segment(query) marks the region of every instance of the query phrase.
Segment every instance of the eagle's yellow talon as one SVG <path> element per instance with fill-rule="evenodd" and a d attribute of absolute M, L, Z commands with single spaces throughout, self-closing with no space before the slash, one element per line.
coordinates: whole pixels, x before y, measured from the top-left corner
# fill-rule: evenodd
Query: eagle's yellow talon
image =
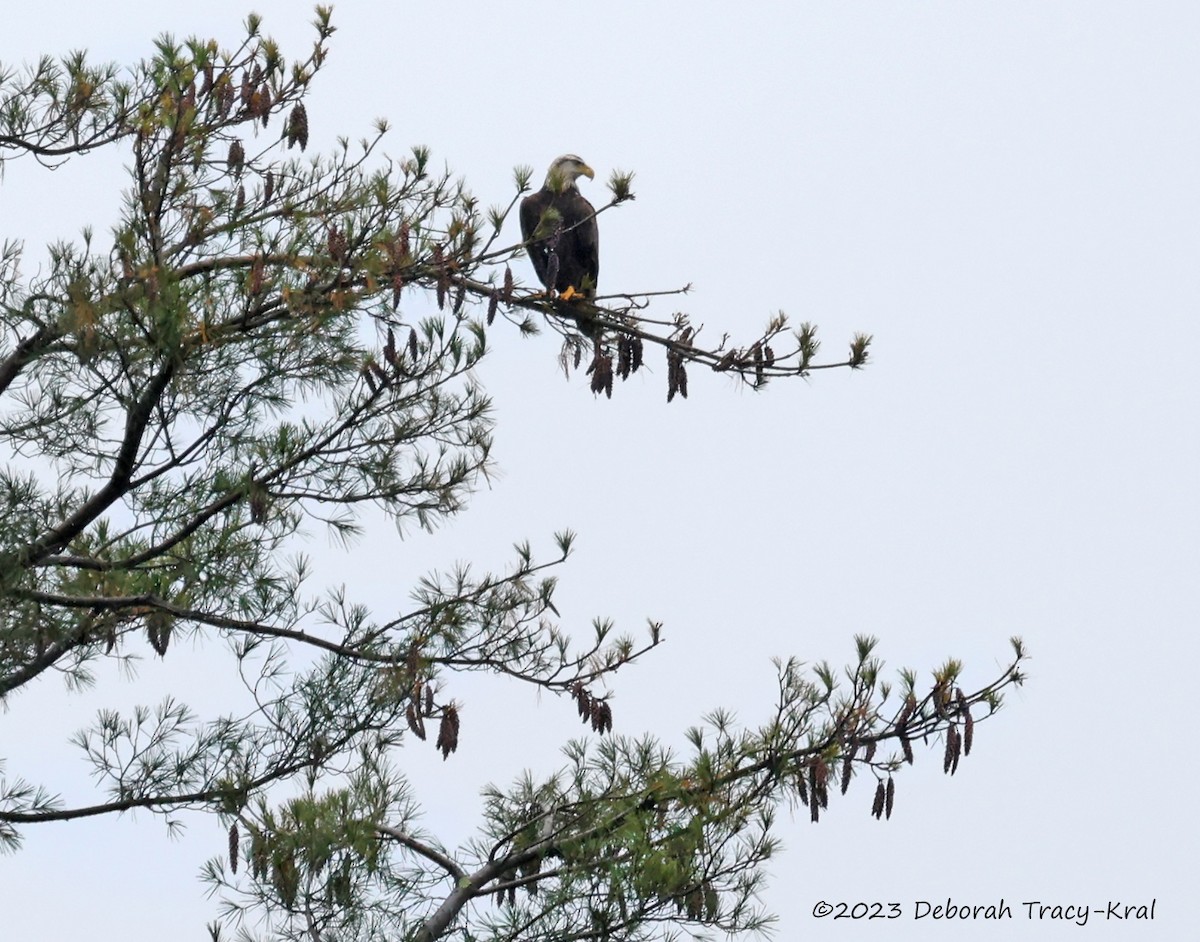
<path fill-rule="evenodd" d="M 578 293 L 574 286 L 568 286 L 560 295 L 559 300 L 564 301 L 569 301 L 578 295 Z"/>

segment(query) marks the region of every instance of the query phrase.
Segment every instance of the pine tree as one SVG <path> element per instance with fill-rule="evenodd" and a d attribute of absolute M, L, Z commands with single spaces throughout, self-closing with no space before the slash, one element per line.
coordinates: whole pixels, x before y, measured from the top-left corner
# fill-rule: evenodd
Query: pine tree
<path fill-rule="evenodd" d="M 6 461 L 0 475 L 0 698 L 59 676 L 86 685 L 98 661 L 188 657 L 195 644 L 222 647 L 253 699 L 251 710 L 203 720 L 174 699 L 124 715 L 109 710 L 76 738 L 102 787 L 99 801 L 71 807 L 22 777 L 0 779 L 0 844 L 16 850 L 25 827 L 141 808 L 170 820 L 185 808 L 209 810 L 228 832 L 228 848 L 204 866 L 204 878 L 226 899 L 226 919 L 264 914 L 270 938 L 641 939 L 661 934 L 663 922 L 740 932 L 764 925 L 757 901 L 778 804 L 799 801 L 817 822 L 835 790 L 845 794 L 855 774 L 874 784 L 872 814 L 891 817 L 896 775 L 928 739 L 942 742 L 947 773 L 971 750 L 975 723 L 998 709 L 1003 689 L 1021 681 L 1022 646 L 992 684 L 964 693 L 959 662 L 947 661 L 924 684 L 910 671 L 889 685 L 865 636 L 843 678 L 828 666 L 779 662 L 774 710 L 759 727 L 742 728 L 719 712 L 688 734 L 691 752 L 680 758 L 654 739 L 622 737 L 603 680 L 661 645 L 657 623 L 640 643 L 602 623 L 582 646 L 558 630 L 554 570 L 570 556 L 573 534 L 558 534 L 556 557 L 543 562 L 522 544 L 507 571 L 434 573 L 420 581 L 409 609 L 376 616 L 343 594 L 312 595 L 306 561 L 293 553 L 309 520 L 350 538 L 364 503 L 425 528 L 460 512 L 488 461 L 494 431 L 487 398 L 472 375 L 493 330 L 558 331 L 561 363 L 607 397 L 656 349 L 666 362 L 667 398 L 687 397 L 689 368 L 731 373 L 751 385 L 865 363 L 870 337 L 856 336 L 845 359 L 820 364 L 815 328 L 777 317 L 748 342 L 705 347 L 685 314 L 649 318 L 650 294 L 567 304 L 520 283 L 512 268 L 523 247 L 501 241 L 502 226 L 529 186 L 531 170 L 518 167 L 510 203 L 487 210 L 421 147 L 399 161 L 381 156 L 382 122 L 368 140 L 310 158 L 305 94 L 325 63 L 333 27 L 321 7 L 309 56 L 289 62 L 251 16 L 243 43 L 226 52 L 213 41 L 159 39 L 154 55 L 130 71 L 90 65 L 81 53 L 0 75 L 0 157 L 54 164 L 114 148 L 128 155 L 129 183 L 112 236 L 51 245 L 48 266 L 27 279 L 16 243 L 0 255 L 0 433 Z M 566 745 L 563 769 L 485 793 L 483 833 L 456 851 L 419 832 L 396 749 L 418 739 L 452 763 L 463 721 L 453 682 L 464 671 L 489 671 L 571 701 L 590 735 Z M 632 199 L 631 174 L 613 174 L 607 210 Z M 427 295 L 435 316 L 413 321 L 400 301 Z"/>

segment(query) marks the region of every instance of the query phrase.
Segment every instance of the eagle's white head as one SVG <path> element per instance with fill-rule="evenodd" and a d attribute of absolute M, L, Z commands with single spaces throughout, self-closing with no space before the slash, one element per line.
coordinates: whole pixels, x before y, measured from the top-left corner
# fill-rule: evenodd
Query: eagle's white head
<path fill-rule="evenodd" d="M 594 180 L 594 172 L 590 166 L 578 156 L 573 154 L 566 154 L 555 159 L 550 165 L 545 182 L 545 187 L 560 193 L 574 187 L 576 179 L 580 176 L 585 176 Z"/>

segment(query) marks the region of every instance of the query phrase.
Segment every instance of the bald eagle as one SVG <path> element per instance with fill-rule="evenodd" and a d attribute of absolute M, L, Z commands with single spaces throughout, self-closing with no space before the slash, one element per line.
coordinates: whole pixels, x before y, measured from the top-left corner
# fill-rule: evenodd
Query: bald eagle
<path fill-rule="evenodd" d="M 598 229 L 593 206 L 580 193 L 574 181 L 582 175 L 594 180 L 594 171 L 578 156 L 570 154 L 556 158 L 550 166 L 542 189 L 523 199 L 520 209 L 520 224 L 531 262 L 539 279 L 548 291 L 557 291 L 564 301 L 578 295 L 589 299 L 595 296 L 599 265 L 598 248 Z"/>

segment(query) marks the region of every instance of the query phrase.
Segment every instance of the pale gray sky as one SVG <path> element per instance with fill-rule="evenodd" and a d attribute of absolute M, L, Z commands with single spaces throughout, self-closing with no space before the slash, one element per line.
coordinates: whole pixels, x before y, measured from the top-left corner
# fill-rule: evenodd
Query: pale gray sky
<path fill-rule="evenodd" d="M 954 779 L 944 778 L 936 745 L 899 776 L 892 821 L 870 819 L 871 786 L 861 780 L 813 827 L 803 812 L 784 822 L 767 904 L 780 915 L 779 937 L 1039 939 L 1183 939 L 1193 933 L 1198 819 L 1187 759 L 1200 596 L 1196 350 L 1200 344 L 1200 7 L 1190 2 L 661 3 L 345 3 L 335 6 L 333 53 L 308 107 L 315 147 L 367 134 L 373 117 L 390 118 L 389 152 L 420 143 L 464 176 L 484 205 L 508 201 L 512 167 L 579 152 L 605 178 L 613 167 L 636 171 L 636 201 L 602 217 L 602 290 L 696 288 L 688 298 L 662 300 L 658 315 L 685 308 L 709 336 L 754 334 L 776 308 L 819 324 L 831 358 L 856 329 L 875 334 L 871 367 L 745 392 L 725 377 L 692 371 L 689 401 L 667 404 L 661 363 L 597 402 L 581 380 L 563 381 L 553 334 L 525 342 L 500 329 L 479 375 L 496 401 L 500 475 L 456 524 L 400 543 L 380 524 L 348 555 L 315 533 L 311 553 L 382 613 L 404 602 L 405 587 L 425 570 L 461 559 L 502 568 L 513 541 L 528 538 L 550 556 L 554 529 L 575 528 L 580 551 L 561 574 L 563 622 L 584 637 L 595 614 L 640 632 L 646 615 L 663 621 L 669 645 L 615 680 L 617 731 L 653 731 L 673 742 L 708 709 L 726 705 L 750 724 L 766 718 L 774 695 L 772 654 L 847 663 L 855 632 L 878 634 L 888 664 L 929 670 L 949 654 L 966 660 L 968 685 L 991 680 L 1018 633 L 1031 648 L 1030 683 L 984 726 Z M 194 818 L 184 840 L 170 842 L 157 818 L 140 817 L 29 829 L 22 853 L 0 858 L 0 939 L 198 940 L 215 909 L 195 877 L 202 859 L 225 851 L 216 822 Z M 472 832 L 481 784 L 558 766 L 555 744 L 578 733 L 572 706 L 496 685 L 452 681 L 464 706 L 460 752 L 444 765 L 428 747 L 410 749 L 416 791 L 428 805 L 427 825 L 450 844 Z M 311 10 L 303 3 L 215 1 L 203 4 L 43 2 L 6 13 L 0 56 L 5 65 L 85 46 L 99 59 L 136 60 L 160 31 L 239 40 L 243 15 L 255 8 L 290 56 L 309 46 Z M 88 781 L 63 740 L 101 705 L 155 699 L 163 689 L 219 703 L 208 677 L 178 656 L 144 666 L 146 689 L 117 684 L 74 698 L 53 683 L 14 700 L 0 724 L 9 770 L 83 798 Z M 39 243 L 111 220 L 120 179 L 105 162 L 87 158 L 51 174 L 24 160 L 9 164 L 0 188 L 0 235 Z M 1103 906 L 1159 900 L 1153 926 L 1025 924 L 1023 900 Z M 912 922 L 914 900 L 1010 903 L 1012 924 Z M 901 901 L 907 917 L 884 927 L 846 921 L 827 929 L 810 915 L 816 901 Z"/>

